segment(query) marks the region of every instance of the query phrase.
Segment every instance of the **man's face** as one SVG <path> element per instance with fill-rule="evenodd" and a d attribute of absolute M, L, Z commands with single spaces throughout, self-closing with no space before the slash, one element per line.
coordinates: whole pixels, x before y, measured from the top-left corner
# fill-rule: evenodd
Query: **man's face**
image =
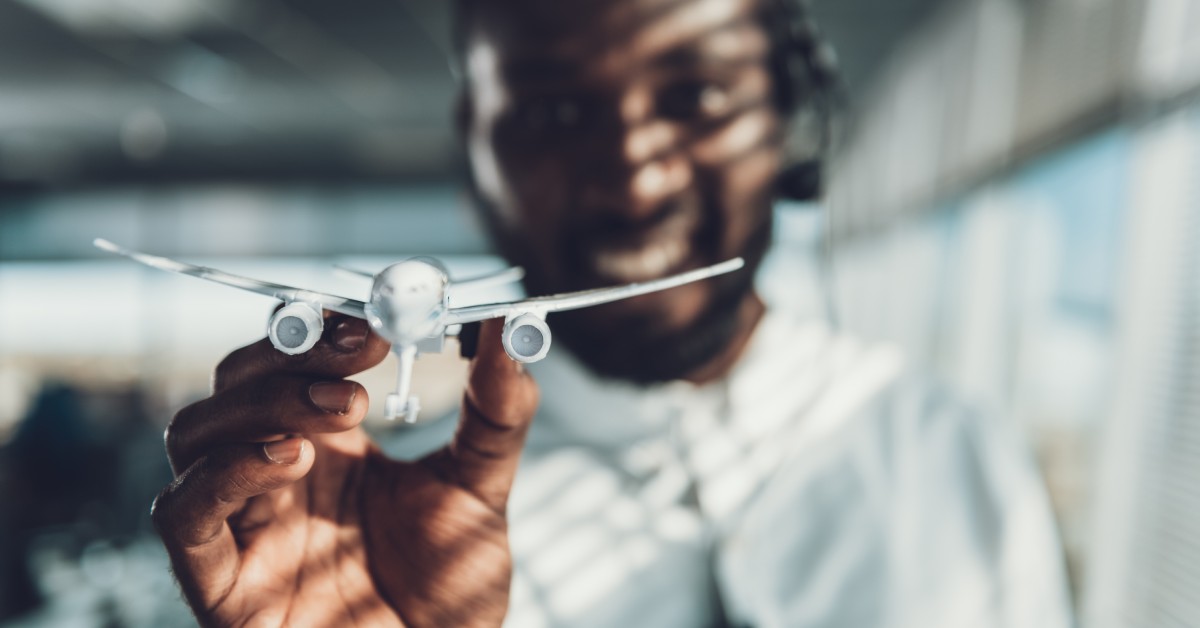
<path fill-rule="evenodd" d="M 758 0 L 514 0 L 477 3 L 465 51 L 468 80 L 463 128 L 477 194 L 498 244 L 511 260 L 526 267 L 529 290 L 542 294 L 650 280 L 744 255 L 750 268 L 736 275 L 585 310 L 557 319 L 554 330 L 586 363 L 591 353 L 614 350 L 615 334 L 633 343 L 626 353 L 638 353 L 637 346 L 670 352 L 688 336 L 716 333 L 701 327 L 725 326 L 749 293 L 751 276 L 770 234 L 770 191 L 781 157 L 781 120 L 773 104 L 768 39 L 757 19 Z M 639 379 L 664 379 L 685 375 L 681 372 Z M 615 355 L 614 361 L 635 359 L 636 355 Z"/>

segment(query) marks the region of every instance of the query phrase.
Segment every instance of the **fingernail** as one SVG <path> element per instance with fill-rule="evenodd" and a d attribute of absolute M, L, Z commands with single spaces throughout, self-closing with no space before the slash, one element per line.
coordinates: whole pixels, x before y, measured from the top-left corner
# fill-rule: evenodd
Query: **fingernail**
<path fill-rule="evenodd" d="M 321 409 L 329 413 L 344 414 L 350 409 L 357 391 L 357 386 L 352 382 L 340 381 L 338 382 L 320 382 L 312 384 L 309 388 L 309 395 L 312 403 Z"/>
<path fill-rule="evenodd" d="M 291 438 L 283 440 L 276 441 L 263 444 L 263 451 L 265 456 L 273 463 L 285 465 L 292 465 L 299 461 L 302 455 L 305 441 L 300 438 Z"/>
<path fill-rule="evenodd" d="M 368 331 L 365 325 L 356 320 L 344 320 L 335 327 L 333 337 L 335 345 L 340 349 L 347 352 L 357 351 L 365 345 Z"/>

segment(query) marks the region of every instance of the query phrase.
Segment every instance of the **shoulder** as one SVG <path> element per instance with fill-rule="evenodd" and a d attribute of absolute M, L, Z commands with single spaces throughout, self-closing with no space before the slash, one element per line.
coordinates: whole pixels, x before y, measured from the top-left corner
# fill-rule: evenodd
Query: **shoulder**
<path fill-rule="evenodd" d="M 824 390 L 796 418 L 797 438 L 784 463 L 775 469 L 730 535 L 734 541 L 722 555 L 722 577 L 739 600 L 737 579 L 791 581 L 781 613 L 812 625 L 872 625 L 890 616 L 894 625 L 1060 626 L 1070 625 L 1061 550 L 1046 494 L 1027 444 L 1019 431 L 1003 414 L 963 398 L 949 387 L 906 363 L 895 348 L 829 333 Z M 820 599 L 806 592 L 832 589 L 859 600 L 828 616 Z M 743 610 L 754 617 L 753 604 Z"/>
<path fill-rule="evenodd" d="M 965 397 L 918 364 L 911 363 L 897 346 L 830 330 L 826 325 L 776 315 L 767 321 L 734 375 L 733 393 L 747 401 L 760 398 L 759 409 L 769 406 L 788 407 L 796 425 L 799 447 L 838 451 L 847 448 L 874 448 L 874 455 L 882 456 L 884 465 L 902 463 L 909 455 L 920 455 L 923 462 L 932 463 L 944 457 L 960 464 L 966 456 L 1032 468 L 1032 461 L 1020 430 L 997 409 Z"/>

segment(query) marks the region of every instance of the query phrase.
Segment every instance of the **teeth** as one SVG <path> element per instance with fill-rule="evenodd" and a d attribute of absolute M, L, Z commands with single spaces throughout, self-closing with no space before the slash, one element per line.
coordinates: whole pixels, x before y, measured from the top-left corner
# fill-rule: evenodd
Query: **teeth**
<path fill-rule="evenodd" d="M 686 242 L 676 239 L 652 243 L 638 249 L 605 250 L 596 252 L 593 259 L 594 267 L 597 273 L 615 281 L 624 282 L 644 281 L 661 277 L 679 265 L 685 260 L 688 250 Z"/>

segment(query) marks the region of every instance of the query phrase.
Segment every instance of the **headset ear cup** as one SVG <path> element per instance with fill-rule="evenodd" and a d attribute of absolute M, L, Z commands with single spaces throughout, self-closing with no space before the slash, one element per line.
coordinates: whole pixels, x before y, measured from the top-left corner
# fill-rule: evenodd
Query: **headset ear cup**
<path fill-rule="evenodd" d="M 822 189 L 822 165 L 819 159 L 811 159 L 786 166 L 779 174 L 776 181 L 776 193 L 780 197 L 795 201 L 808 202 L 817 200 L 821 197 Z"/>
<path fill-rule="evenodd" d="M 785 115 L 790 116 L 798 106 L 804 80 L 803 74 L 804 68 L 796 66 L 804 63 L 803 52 L 798 48 L 795 33 L 798 9 L 790 0 L 775 0 L 773 8 L 769 13 L 765 23 L 770 32 L 772 43 L 770 62 L 774 85 L 774 97 L 776 108 Z"/>
<path fill-rule="evenodd" d="M 833 101 L 839 85 L 836 54 L 821 38 L 804 0 L 774 0 L 766 23 L 773 39 L 770 63 L 775 85 L 775 102 L 780 113 L 791 121 L 803 110 L 812 108 L 820 126 L 815 153 L 790 163 L 781 170 L 776 181 L 777 194 L 784 198 L 800 201 L 818 200 L 823 192 L 821 161 L 828 149 Z"/>

